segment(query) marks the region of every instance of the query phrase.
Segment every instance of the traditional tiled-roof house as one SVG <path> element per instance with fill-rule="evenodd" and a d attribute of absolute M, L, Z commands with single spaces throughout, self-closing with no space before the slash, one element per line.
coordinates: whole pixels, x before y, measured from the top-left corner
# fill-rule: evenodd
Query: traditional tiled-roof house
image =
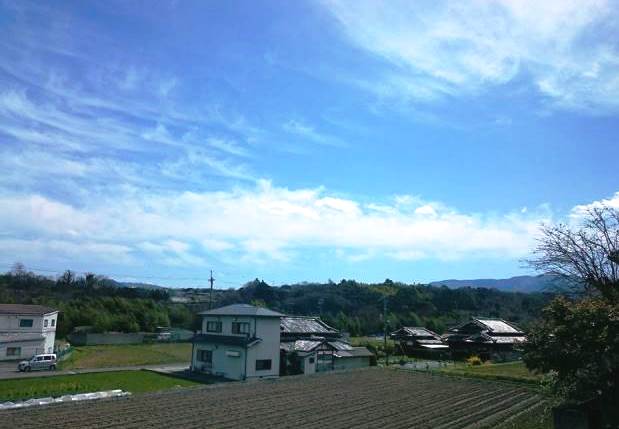
<path fill-rule="evenodd" d="M 457 356 L 476 354 L 485 359 L 491 358 L 505 360 L 510 360 L 518 356 L 519 346 L 526 342 L 526 334 L 514 324 L 501 319 L 479 318 L 472 318 L 471 320 L 449 329 L 442 338 L 448 343 L 452 353 Z"/>
<path fill-rule="evenodd" d="M 423 327 L 403 327 L 398 330 L 393 332 L 390 336 L 393 340 L 397 341 L 402 352 L 407 355 L 416 355 L 438 357 L 448 353 L 449 347 L 442 339 L 439 335 Z"/>
<path fill-rule="evenodd" d="M 342 334 L 336 329 L 328 325 L 316 317 L 289 316 L 281 318 L 280 330 L 281 374 L 311 374 L 315 372 L 362 367 L 369 366 L 372 354 L 364 347 L 353 347 L 342 339 Z"/>

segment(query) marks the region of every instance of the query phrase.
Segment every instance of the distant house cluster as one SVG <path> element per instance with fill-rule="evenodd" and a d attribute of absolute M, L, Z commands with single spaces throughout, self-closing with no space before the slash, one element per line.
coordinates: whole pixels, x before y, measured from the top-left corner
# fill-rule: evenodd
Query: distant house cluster
<path fill-rule="evenodd" d="M 52 353 L 54 348 L 58 311 L 49 307 L 38 305 L 6 304 L 0 304 L 0 360 L 16 360 L 42 353 Z"/>
<path fill-rule="evenodd" d="M 511 360 L 518 356 L 519 346 L 526 342 L 526 334 L 515 325 L 502 319 L 472 318 L 471 320 L 451 328 L 442 336 L 422 327 L 404 327 L 392 333 L 391 338 L 397 341 L 401 351 L 409 355 L 422 355 L 440 357 L 448 355 L 456 358 L 477 355 L 484 359 L 490 359 Z"/>
<path fill-rule="evenodd" d="M 236 380 L 252 378 L 277 377 L 281 375 L 304 374 L 341 369 L 369 366 L 371 354 L 365 347 L 353 347 L 345 340 L 340 332 L 314 317 L 290 317 L 274 311 L 245 304 L 235 304 L 199 313 L 203 318 L 201 332 L 193 338 L 192 370 L 220 376 Z"/>

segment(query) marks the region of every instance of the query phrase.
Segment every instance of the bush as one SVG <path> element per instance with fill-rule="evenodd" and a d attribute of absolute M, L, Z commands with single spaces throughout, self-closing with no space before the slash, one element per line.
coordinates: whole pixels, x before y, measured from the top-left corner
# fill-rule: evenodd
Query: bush
<path fill-rule="evenodd" d="M 482 365 L 483 361 L 482 360 L 479 356 L 473 355 L 466 359 L 466 363 L 469 365 L 473 366 L 477 366 Z"/>

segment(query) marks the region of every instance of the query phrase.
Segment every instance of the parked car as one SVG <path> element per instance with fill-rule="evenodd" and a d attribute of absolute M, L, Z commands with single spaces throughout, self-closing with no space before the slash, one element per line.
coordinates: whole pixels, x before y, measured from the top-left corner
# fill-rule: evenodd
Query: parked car
<path fill-rule="evenodd" d="M 57 362 L 56 354 L 40 354 L 34 356 L 29 360 L 21 361 L 18 365 L 18 370 L 21 372 L 28 372 L 32 370 L 55 370 Z"/>

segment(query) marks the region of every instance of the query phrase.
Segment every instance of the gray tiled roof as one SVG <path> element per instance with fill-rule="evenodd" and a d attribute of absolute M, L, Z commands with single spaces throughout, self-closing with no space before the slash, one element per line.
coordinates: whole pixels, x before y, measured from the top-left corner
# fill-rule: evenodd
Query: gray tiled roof
<path fill-rule="evenodd" d="M 56 312 L 59 311 L 48 306 L 37 305 L 13 304 L 0 304 L 0 314 L 29 315 L 43 315 Z"/>
<path fill-rule="evenodd" d="M 370 357 L 374 355 L 365 347 L 353 347 L 349 350 L 339 350 L 334 352 L 334 356 L 339 358 L 362 357 Z"/>
<path fill-rule="evenodd" d="M 342 341 L 332 341 L 327 343 L 336 350 L 342 351 L 344 350 L 348 351 L 353 349 L 353 347 L 349 344 Z"/>
<path fill-rule="evenodd" d="M 407 336 L 418 337 L 427 337 L 440 338 L 440 336 L 432 331 L 426 328 L 422 327 L 402 327 L 402 328 L 390 334 L 393 337 Z"/>
<path fill-rule="evenodd" d="M 463 323 L 448 330 L 451 333 L 463 333 L 464 328 L 474 326 L 472 327 L 478 326 L 477 330 L 494 335 L 499 334 L 522 335 L 525 333 L 511 323 L 501 319 L 477 318 L 472 318 L 471 320 Z"/>
<path fill-rule="evenodd" d="M 291 352 L 295 351 L 300 352 L 310 352 L 323 343 L 322 341 L 306 340 L 295 340 L 297 341 L 285 342 L 281 342 L 280 348 L 286 351 Z"/>
<path fill-rule="evenodd" d="M 338 334 L 339 332 L 316 317 L 287 316 L 281 318 L 280 325 L 280 332 L 286 334 L 315 334 L 319 335 L 324 334 Z"/>
<path fill-rule="evenodd" d="M 283 317 L 283 314 L 265 308 L 257 307 L 247 304 L 233 304 L 226 306 L 201 312 L 200 315 L 227 316 L 242 316 L 265 317 Z"/>
<path fill-rule="evenodd" d="M 522 332 L 514 326 L 507 322 L 503 320 L 499 319 L 488 319 L 476 318 L 475 320 L 479 323 L 483 324 L 490 332 L 494 333 L 517 334 Z"/>

